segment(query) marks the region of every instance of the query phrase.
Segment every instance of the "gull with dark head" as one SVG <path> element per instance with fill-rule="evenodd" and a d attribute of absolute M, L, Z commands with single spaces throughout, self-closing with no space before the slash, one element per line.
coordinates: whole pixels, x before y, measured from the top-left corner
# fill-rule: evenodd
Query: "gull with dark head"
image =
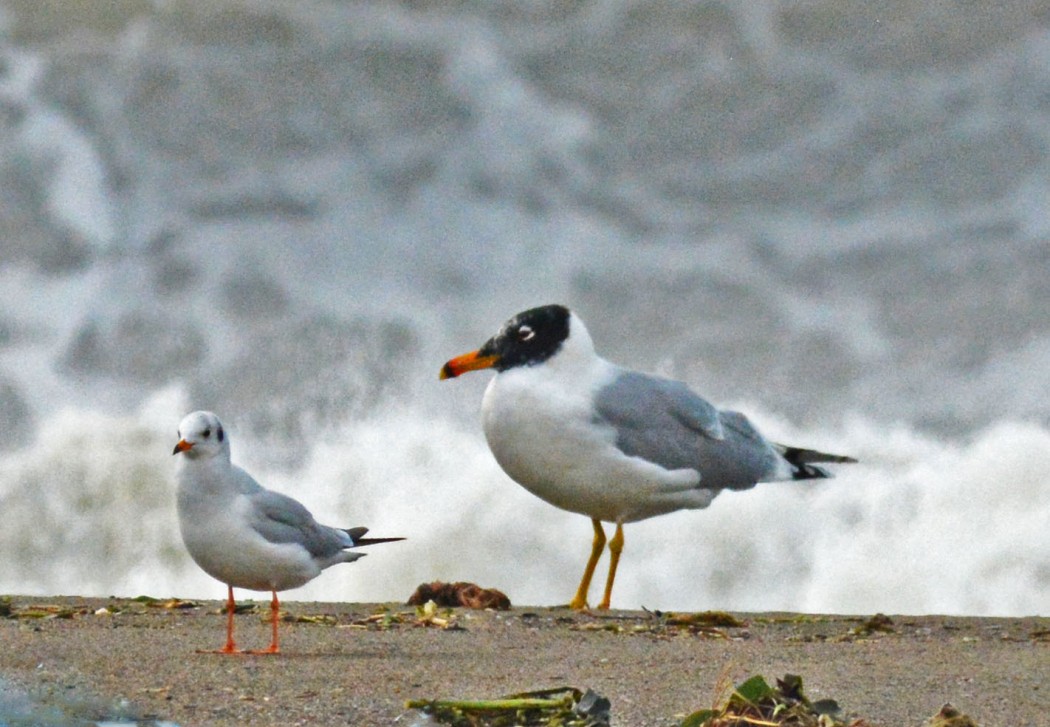
<path fill-rule="evenodd" d="M 491 368 L 498 372 L 488 385 L 482 403 L 482 421 L 487 442 L 498 463 L 509 476 L 532 493 L 557 507 L 591 517 L 594 531 L 591 555 L 570 607 L 585 610 L 592 575 L 607 541 L 602 521 L 616 524 L 615 533 L 609 542 L 610 564 L 600 609 L 608 609 L 624 538 L 622 525 L 678 510 L 706 508 L 722 490 L 746 490 L 760 482 L 824 478 L 831 475 L 816 464 L 856 462 L 853 458 L 771 443 L 763 437 L 743 414 L 718 409 L 682 383 L 625 369 L 598 356 L 583 320 L 563 305 L 548 305 L 518 313 L 477 350 L 449 360 L 441 370 L 440 379 L 453 378 L 470 371 Z"/>
<path fill-rule="evenodd" d="M 352 548 L 400 540 L 404 538 L 365 538 L 367 527 L 342 529 L 319 524 L 302 504 L 288 496 L 264 488 L 244 470 L 231 462 L 230 441 L 217 415 L 206 411 L 195 411 L 182 420 L 173 454 L 183 454 L 178 472 L 177 507 L 182 538 L 193 560 L 207 573 L 228 586 L 227 641 L 218 653 L 278 653 L 279 592 L 304 585 L 332 565 L 352 562 L 366 555 Z M 233 641 L 234 587 L 271 592 L 272 638 L 269 648 L 260 651 L 240 652 Z"/>

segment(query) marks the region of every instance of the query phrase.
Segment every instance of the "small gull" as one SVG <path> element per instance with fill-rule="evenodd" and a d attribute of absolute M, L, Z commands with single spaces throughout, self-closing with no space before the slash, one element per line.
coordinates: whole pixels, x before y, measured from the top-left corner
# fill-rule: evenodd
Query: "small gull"
<path fill-rule="evenodd" d="M 365 538 L 366 527 L 342 529 L 322 525 L 294 498 L 266 489 L 241 468 L 231 463 L 230 442 L 216 414 L 197 410 L 182 420 L 173 454 L 183 454 L 178 472 L 177 505 L 181 535 L 192 558 L 204 571 L 228 586 L 227 614 L 227 641 L 217 653 L 278 653 L 279 602 L 276 592 L 302 586 L 333 564 L 353 562 L 366 554 L 348 550 L 360 546 L 403 540 L 399 538 Z M 271 592 L 272 641 L 266 650 L 240 652 L 233 641 L 234 587 Z"/>
<path fill-rule="evenodd" d="M 591 517 L 594 533 L 592 551 L 579 586 L 569 606 L 577 610 L 586 609 L 590 582 L 606 542 L 602 521 L 616 524 L 615 535 L 609 540 L 610 560 L 604 595 L 598 607 L 607 610 L 624 541 L 623 524 L 679 510 L 706 508 L 722 490 L 746 490 L 760 482 L 825 478 L 831 475 L 815 463 L 850 463 L 853 458 L 771 443 L 763 437 L 743 414 L 718 409 L 682 383 L 628 370 L 599 357 L 582 320 L 565 306 L 550 305 L 523 311 L 509 320 L 479 349 L 447 361 L 439 377 L 446 380 L 477 369 L 494 368 L 497 373 L 487 385 L 482 404 L 483 429 L 490 448 L 505 473 L 531 493 L 560 508 Z"/>

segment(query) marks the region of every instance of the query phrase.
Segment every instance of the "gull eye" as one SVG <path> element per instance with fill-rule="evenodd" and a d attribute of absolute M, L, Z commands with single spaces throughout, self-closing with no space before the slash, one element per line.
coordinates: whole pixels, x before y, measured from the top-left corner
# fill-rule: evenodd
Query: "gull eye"
<path fill-rule="evenodd" d="M 210 428 L 206 428 L 203 432 L 203 436 L 204 438 L 208 438 L 209 437 L 211 433 L 211 429 Z"/>
<path fill-rule="evenodd" d="M 517 331 L 519 340 L 523 342 L 529 341 L 535 337 L 535 331 L 531 327 L 527 325 L 523 325 Z"/>

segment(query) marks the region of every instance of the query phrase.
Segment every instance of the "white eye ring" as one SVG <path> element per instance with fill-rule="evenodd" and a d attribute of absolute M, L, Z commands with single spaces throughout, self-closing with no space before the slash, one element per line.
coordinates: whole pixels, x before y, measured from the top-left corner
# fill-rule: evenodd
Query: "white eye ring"
<path fill-rule="evenodd" d="M 518 329 L 518 334 L 519 340 L 523 341 L 529 341 L 535 337 L 535 332 L 530 326 L 524 325 Z"/>

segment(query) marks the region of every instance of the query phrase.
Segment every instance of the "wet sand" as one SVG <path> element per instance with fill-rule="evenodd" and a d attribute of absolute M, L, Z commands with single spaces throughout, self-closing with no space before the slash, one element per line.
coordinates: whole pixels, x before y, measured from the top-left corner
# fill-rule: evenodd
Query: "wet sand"
<path fill-rule="evenodd" d="M 505 612 L 454 609 L 451 628 L 419 624 L 413 608 L 401 604 L 283 603 L 287 621 L 281 623 L 282 653 L 276 656 L 226 656 L 195 652 L 222 646 L 225 622 L 217 600 L 176 608 L 121 599 L 11 597 L 8 617 L 0 619 L 0 678 L 27 690 L 37 702 L 86 720 L 114 717 L 169 720 L 180 725 L 412 725 L 419 714 L 403 706 L 408 698 L 482 698 L 563 685 L 592 689 L 611 700 L 613 725 L 624 727 L 669 727 L 691 711 L 717 704 L 732 684 L 758 673 L 771 682 L 787 673 L 800 674 L 810 699 L 835 698 L 846 713 L 888 727 L 922 724 L 949 701 L 984 727 L 1050 726 L 1050 618 L 891 617 L 891 631 L 864 632 L 865 617 L 734 613 L 744 626 L 707 628 L 673 625 L 647 612 L 615 611 L 600 615 L 577 614 L 566 609 L 517 607 Z M 243 648 L 264 648 L 269 642 L 268 603 L 259 601 L 257 611 L 236 616 L 237 642 Z"/>

